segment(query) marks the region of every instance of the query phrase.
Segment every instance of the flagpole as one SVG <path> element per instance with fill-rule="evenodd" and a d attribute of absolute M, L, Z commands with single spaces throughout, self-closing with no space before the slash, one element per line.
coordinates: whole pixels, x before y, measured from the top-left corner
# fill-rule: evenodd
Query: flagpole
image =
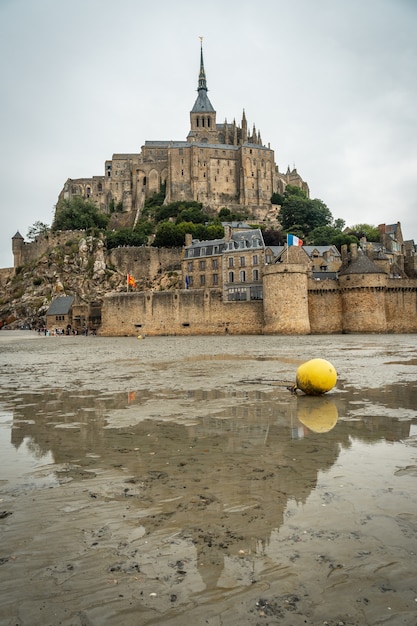
<path fill-rule="evenodd" d="M 127 293 L 129 290 L 129 276 L 127 273 Z"/>
<path fill-rule="evenodd" d="M 286 236 L 287 238 L 287 265 L 289 262 L 289 251 L 288 236 L 288 232 Z"/>

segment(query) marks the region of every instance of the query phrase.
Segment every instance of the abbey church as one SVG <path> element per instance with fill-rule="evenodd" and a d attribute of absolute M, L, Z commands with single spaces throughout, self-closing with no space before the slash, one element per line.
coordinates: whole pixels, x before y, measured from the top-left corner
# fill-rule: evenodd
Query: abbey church
<path fill-rule="evenodd" d="M 281 174 L 275 162 L 274 151 L 268 146 L 263 145 L 260 132 L 254 125 L 249 129 L 244 110 L 240 126 L 235 121 L 218 123 L 215 110 L 209 98 L 201 43 L 197 98 L 190 112 L 190 128 L 186 141 L 146 141 L 139 154 L 114 154 L 111 160 L 106 160 L 104 175 L 78 179 L 68 179 L 58 199 L 69 199 L 76 195 L 94 200 L 103 212 L 108 213 L 112 207 L 119 207 L 125 212 L 132 212 L 139 215 L 146 198 L 165 188 L 165 204 L 180 201 L 198 201 L 205 208 L 216 212 L 224 206 L 232 210 L 244 210 L 259 220 L 265 219 L 274 209 L 271 205 L 271 197 L 274 192 L 282 194 L 288 184 L 300 187 L 309 195 L 308 186 L 294 169 Z"/>

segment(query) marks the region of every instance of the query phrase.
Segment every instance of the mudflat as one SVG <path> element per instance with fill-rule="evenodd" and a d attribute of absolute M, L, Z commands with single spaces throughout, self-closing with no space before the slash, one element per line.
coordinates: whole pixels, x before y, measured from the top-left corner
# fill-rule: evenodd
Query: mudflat
<path fill-rule="evenodd" d="M 28 331 L 0 331 L 0 447 L 2 463 L 0 486 L 0 624 L 26 626 L 135 626 L 152 624 L 230 626 L 244 625 L 413 626 L 417 623 L 417 343 L 415 335 L 262 336 L 115 338 L 72 336 L 47 337 Z M 298 365 L 316 356 L 330 361 L 339 373 L 336 387 L 321 398 L 289 393 Z"/>

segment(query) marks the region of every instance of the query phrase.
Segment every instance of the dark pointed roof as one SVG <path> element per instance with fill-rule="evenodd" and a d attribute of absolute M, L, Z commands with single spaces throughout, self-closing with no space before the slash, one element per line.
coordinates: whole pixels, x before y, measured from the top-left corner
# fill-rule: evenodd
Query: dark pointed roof
<path fill-rule="evenodd" d="M 15 235 L 11 238 L 14 239 L 24 239 L 22 235 L 21 235 L 19 231 L 17 231 Z"/>
<path fill-rule="evenodd" d="M 202 41 L 201 42 L 200 65 L 199 79 L 198 82 L 198 96 L 192 109 L 191 113 L 206 112 L 215 112 L 215 111 L 207 95 L 207 84 L 204 66 L 203 54 Z"/>
<path fill-rule="evenodd" d="M 52 315 L 67 315 L 74 301 L 74 296 L 59 296 L 52 301 L 50 305 L 46 314 L 47 316 Z"/>
<path fill-rule="evenodd" d="M 374 263 L 370 259 L 359 247 L 358 252 L 357 258 L 352 261 L 346 268 L 339 272 L 339 276 L 341 275 L 356 274 L 379 274 L 381 273 L 386 274 L 386 272 Z"/>

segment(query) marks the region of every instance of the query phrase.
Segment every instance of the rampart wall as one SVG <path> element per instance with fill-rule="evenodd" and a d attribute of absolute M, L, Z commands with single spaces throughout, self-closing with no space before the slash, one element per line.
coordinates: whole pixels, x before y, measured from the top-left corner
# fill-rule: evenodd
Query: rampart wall
<path fill-rule="evenodd" d="M 178 290 L 159 292 L 148 291 L 137 293 L 111 294 L 104 298 L 102 310 L 102 325 L 99 334 L 108 336 L 161 335 L 214 335 L 227 333 L 234 334 L 261 334 L 263 326 L 263 302 L 233 302 L 223 303 L 221 290 L 208 289 L 206 290 Z"/>
<path fill-rule="evenodd" d="M 51 249 L 57 246 L 64 245 L 67 241 L 74 240 L 78 240 L 85 236 L 85 231 L 78 230 L 76 231 L 65 231 L 49 232 L 45 235 L 41 234 L 32 242 L 25 242 L 21 240 L 17 247 L 13 249 L 14 255 L 14 266 L 15 268 L 19 266 L 34 262 Z"/>
<path fill-rule="evenodd" d="M 318 334 L 326 334 L 339 333 L 343 331 L 343 321 L 342 302 L 339 285 L 337 281 L 333 280 L 315 281 L 314 279 L 308 279 L 308 312 L 310 323 L 311 333 Z"/>
<path fill-rule="evenodd" d="M 417 280 L 413 279 L 388 279 L 385 291 L 385 310 L 388 332 L 399 333 L 412 333 L 417 332 Z"/>
<path fill-rule="evenodd" d="M 176 290 L 160 292 L 147 291 L 136 293 L 110 294 L 104 298 L 100 334 L 110 336 L 165 335 L 258 334 L 294 334 L 294 330 L 285 324 L 280 331 L 280 323 L 271 331 L 271 323 L 265 324 L 264 317 L 265 301 L 243 302 L 222 302 L 222 291 L 214 289 L 199 290 Z M 347 288 L 343 292 L 337 281 L 316 281 L 308 279 L 308 314 L 311 334 L 358 333 L 362 332 L 417 333 L 417 280 L 388 280 L 386 287 L 367 285 L 361 288 L 356 280 L 351 299 L 347 298 Z M 297 320 L 296 304 L 293 300 L 293 317 Z M 301 312 L 304 316 L 305 307 L 301 298 Z M 285 300 L 286 294 L 281 292 L 279 297 Z"/>

